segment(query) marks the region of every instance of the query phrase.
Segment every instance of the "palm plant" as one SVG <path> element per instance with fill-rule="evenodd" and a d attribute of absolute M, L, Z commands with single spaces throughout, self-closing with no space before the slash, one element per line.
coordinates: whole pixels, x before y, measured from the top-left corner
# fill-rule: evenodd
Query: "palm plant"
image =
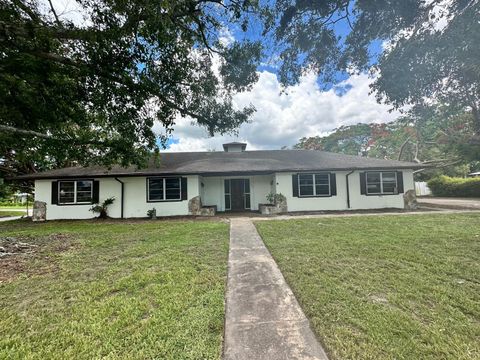
<path fill-rule="evenodd" d="M 99 214 L 98 218 L 104 219 L 108 218 L 108 214 L 107 209 L 108 211 L 108 206 L 112 205 L 115 199 L 114 197 L 111 197 L 106 199 L 101 203 L 102 204 L 98 203 L 93 205 L 90 209 L 90 211 L 94 212 Z"/>

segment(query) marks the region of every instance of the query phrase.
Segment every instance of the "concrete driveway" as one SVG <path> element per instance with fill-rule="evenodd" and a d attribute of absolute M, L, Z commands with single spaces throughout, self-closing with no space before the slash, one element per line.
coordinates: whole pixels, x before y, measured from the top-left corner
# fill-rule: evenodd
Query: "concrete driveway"
<path fill-rule="evenodd" d="M 480 210 L 480 198 L 456 198 L 434 197 L 418 197 L 417 200 L 421 207 L 435 207 L 451 209 L 461 209 Z"/>

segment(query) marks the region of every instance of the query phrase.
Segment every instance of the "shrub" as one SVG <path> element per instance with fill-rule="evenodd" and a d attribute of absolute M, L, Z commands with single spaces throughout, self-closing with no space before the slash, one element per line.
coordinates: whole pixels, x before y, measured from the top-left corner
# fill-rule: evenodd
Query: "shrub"
<path fill-rule="evenodd" d="M 90 211 L 94 212 L 99 214 L 98 218 L 104 219 L 108 218 L 108 207 L 113 204 L 113 203 L 115 199 L 114 197 L 111 197 L 104 200 L 103 203 L 99 204 L 94 204 L 90 209 Z"/>
<path fill-rule="evenodd" d="M 279 193 L 277 194 L 272 192 L 268 194 L 267 193 L 266 197 L 269 204 L 276 205 L 279 203 L 285 202 L 286 198 L 283 194 Z"/>
<path fill-rule="evenodd" d="M 480 178 L 466 178 L 468 179 L 449 177 L 443 175 L 432 179 L 428 181 L 428 185 L 432 192 L 435 196 L 458 197 L 480 197 Z"/>

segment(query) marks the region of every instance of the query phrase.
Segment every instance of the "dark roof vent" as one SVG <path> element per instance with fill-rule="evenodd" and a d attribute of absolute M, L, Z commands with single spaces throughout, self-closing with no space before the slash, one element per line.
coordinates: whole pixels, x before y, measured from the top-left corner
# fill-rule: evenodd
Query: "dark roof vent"
<path fill-rule="evenodd" d="M 224 151 L 227 152 L 241 152 L 245 151 L 247 145 L 246 143 L 236 142 L 231 142 L 229 143 L 223 144 Z"/>

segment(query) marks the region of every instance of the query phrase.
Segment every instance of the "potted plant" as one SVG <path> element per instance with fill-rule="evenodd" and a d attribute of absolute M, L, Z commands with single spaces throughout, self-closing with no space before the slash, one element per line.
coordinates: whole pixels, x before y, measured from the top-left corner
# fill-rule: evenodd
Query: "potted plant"
<path fill-rule="evenodd" d="M 272 192 L 268 194 L 267 193 L 266 198 L 269 203 L 267 204 L 260 204 L 259 209 L 261 213 L 266 215 L 273 214 L 284 213 L 288 211 L 287 207 L 286 198 L 283 194 Z"/>
<path fill-rule="evenodd" d="M 147 211 L 147 216 L 152 219 L 156 219 L 157 218 L 156 213 L 156 209 L 154 208 L 151 209 Z"/>

